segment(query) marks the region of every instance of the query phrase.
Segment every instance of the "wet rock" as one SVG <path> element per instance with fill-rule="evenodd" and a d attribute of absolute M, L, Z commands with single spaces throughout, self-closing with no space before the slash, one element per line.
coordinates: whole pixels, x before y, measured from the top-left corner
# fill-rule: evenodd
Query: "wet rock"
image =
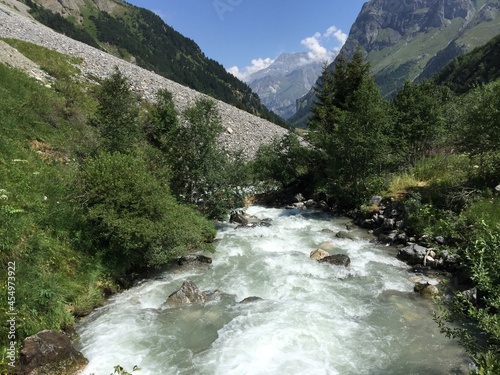
<path fill-rule="evenodd" d="M 310 254 L 310 258 L 316 260 L 320 260 L 326 257 L 330 256 L 330 254 L 326 251 L 320 248 L 313 250 Z"/>
<path fill-rule="evenodd" d="M 294 203 L 304 202 L 305 200 L 304 196 L 300 193 L 299 193 L 295 195 L 294 199 Z"/>
<path fill-rule="evenodd" d="M 68 336 L 62 333 L 48 330 L 45 330 L 26 338 L 23 343 L 19 352 L 20 363 L 17 375 L 36 375 L 49 374 L 53 375 L 64 374 L 72 374 L 81 370 L 87 365 L 88 361 L 82 354 L 73 347 Z"/>
<path fill-rule="evenodd" d="M 355 240 L 355 236 L 351 233 L 347 231 L 340 231 L 334 235 L 338 238 L 345 239 Z"/>
<path fill-rule="evenodd" d="M 212 258 L 207 257 L 203 255 L 189 254 L 190 255 L 185 255 L 177 259 L 177 264 L 180 266 L 190 265 L 211 264 L 212 262 Z"/>
<path fill-rule="evenodd" d="M 177 264 L 181 266 L 186 265 L 194 265 L 207 264 L 211 264 L 213 260 L 209 257 L 203 255 L 199 255 L 191 254 L 192 255 L 187 255 L 177 259 Z"/>
<path fill-rule="evenodd" d="M 239 302 L 241 304 L 253 303 L 254 302 L 263 300 L 262 298 L 254 296 L 250 296 L 252 297 L 248 297 Z"/>
<path fill-rule="evenodd" d="M 436 238 L 434 239 L 436 243 L 440 245 L 444 245 L 446 241 L 444 237 L 440 236 L 436 236 L 438 237 L 434 237 Z"/>
<path fill-rule="evenodd" d="M 337 254 L 333 255 L 327 256 L 319 260 L 320 263 L 326 263 L 335 265 L 340 266 L 348 267 L 350 265 L 351 261 L 349 257 L 347 255 L 343 254 Z"/>
<path fill-rule="evenodd" d="M 251 222 L 245 225 L 241 225 L 236 228 L 237 229 L 242 228 L 246 228 L 265 227 L 269 227 L 273 224 L 271 224 L 271 220 L 264 220 L 256 222 Z"/>
<path fill-rule="evenodd" d="M 387 244 L 394 244 L 397 237 L 397 231 L 392 231 L 392 232 L 385 234 L 387 233 L 382 233 L 378 236 L 378 240 L 380 243 Z"/>
<path fill-rule="evenodd" d="M 428 249 L 422 246 L 415 244 L 413 244 L 400 249 L 397 255 L 397 258 L 408 263 L 408 264 L 413 265 L 422 264 L 424 259 L 427 254 Z"/>
<path fill-rule="evenodd" d="M 414 291 L 419 293 L 422 297 L 428 299 L 432 299 L 438 297 L 440 293 L 438 287 L 435 285 L 428 283 L 417 283 L 416 285 L 415 283 Z"/>
<path fill-rule="evenodd" d="M 192 281 L 186 279 L 183 283 L 180 289 L 171 294 L 166 300 L 166 304 L 171 306 L 174 305 L 181 305 L 197 303 L 205 303 L 207 300 L 207 295 L 200 290 Z"/>
<path fill-rule="evenodd" d="M 236 223 L 244 225 L 246 225 L 249 223 L 250 219 L 250 215 L 247 214 L 242 211 L 232 211 L 230 215 L 230 223 Z"/>

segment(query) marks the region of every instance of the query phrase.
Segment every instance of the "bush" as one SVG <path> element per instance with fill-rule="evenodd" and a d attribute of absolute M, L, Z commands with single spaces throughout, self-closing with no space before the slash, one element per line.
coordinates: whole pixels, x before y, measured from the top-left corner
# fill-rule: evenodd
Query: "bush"
<path fill-rule="evenodd" d="M 190 209 L 177 203 L 165 185 L 160 183 L 152 174 L 147 171 L 146 164 L 141 160 L 132 156 L 118 153 L 102 153 L 95 157 L 86 160 L 79 174 L 79 199 L 85 210 L 86 232 L 105 260 L 119 273 L 143 267 L 158 267 L 189 251 L 211 249 L 211 245 L 206 243 L 215 236 L 215 230 L 212 224 Z"/>

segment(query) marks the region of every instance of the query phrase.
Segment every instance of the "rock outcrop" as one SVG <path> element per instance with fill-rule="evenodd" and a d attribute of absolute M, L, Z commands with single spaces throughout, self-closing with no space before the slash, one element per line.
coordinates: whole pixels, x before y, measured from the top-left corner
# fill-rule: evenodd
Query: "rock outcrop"
<path fill-rule="evenodd" d="M 82 354 L 73 347 L 68 336 L 62 333 L 46 330 L 38 333 L 25 339 L 19 352 L 20 356 L 20 364 L 16 374 L 21 375 L 40 375 L 44 374 L 59 375 L 73 374 L 82 369 L 87 365 L 88 361 Z"/>
<path fill-rule="evenodd" d="M 156 92 L 160 89 L 167 89 L 172 93 L 177 110 L 182 111 L 193 104 L 198 99 L 207 96 L 156 74 L 82 43 L 66 37 L 0 3 L 0 38 L 12 38 L 24 40 L 71 56 L 82 58 L 83 62 L 78 66 L 81 71 L 82 78 L 93 80 L 107 78 L 117 66 L 130 82 L 133 90 L 140 94 L 145 100 L 154 101 Z M 287 130 L 268 121 L 245 112 L 223 102 L 213 99 L 216 103 L 222 119 L 222 124 L 226 130 L 220 137 L 220 143 L 230 150 L 242 150 L 247 157 L 252 158 L 261 144 L 269 143 L 276 137 L 280 138 L 287 134 Z"/>

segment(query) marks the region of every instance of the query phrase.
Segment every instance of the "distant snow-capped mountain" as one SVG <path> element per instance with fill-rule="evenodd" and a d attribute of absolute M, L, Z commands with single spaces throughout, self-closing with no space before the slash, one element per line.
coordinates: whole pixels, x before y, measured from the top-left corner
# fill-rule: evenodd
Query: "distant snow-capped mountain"
<path fill-rule="evenodd" d="M 260 98 L 263 103 L 268 108 L 283 118 L 288 119 L 296 113 L 296 101 L 307 93 L 315 83 L 322 71 L 323 63 L 309 60 L 307 53 L 283 53 L 268 67 L 252 74 L 245 80 L 250 87 Z"/>

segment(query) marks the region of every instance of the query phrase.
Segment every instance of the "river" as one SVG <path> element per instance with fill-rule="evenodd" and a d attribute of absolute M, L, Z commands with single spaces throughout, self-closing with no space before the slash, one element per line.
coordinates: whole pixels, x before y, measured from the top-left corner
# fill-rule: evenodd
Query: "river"
<path fill-rule="evenodd" d="M 77 346 L 90 361 L 83 374 L 110 375 L 114 366 L 120 365 L 130 372 L 135 364 L 142 369 L 133 375 L 259 375 L 263 374 L 290 375 L 399 375 L 468 374 L 467 358 L 459 345 L 443 336 L 432 318 L 432 303 L 413 293 L 413 286 L 406 265 L 395 259 L 395 249 L 371 244 L 362 230 L 353 230 L 356 240 L 335 238 L 334 233 L 343 229 L 348 219 L 334 218 L 319 212 L 275 209 L 251 206 L 246 213 L 273 220 L 271 227 L 243 228 L 235 229 L 235 225 L 224 224 L 219 228 L 217 250 L 213 255 L 213 263 L 206 267 L 176 267 L 139 283 L 134 287 L 111 298 L 108 303 L 80 322 L 76 328 L 80 338 Z M 188 279 L 204 290 L 219 290 L 232 294 L 206 304 L 165 309 L 162 303 Z M 309 259 L 309 252 L 327 241 L 334 247 L 329 253 L 345 253 L 351 258 L 351 266 L 344 268 L 320 263 Z M 236 303 L 250 296 L 258 296 L 264 300 L 244 304 Z"/>

